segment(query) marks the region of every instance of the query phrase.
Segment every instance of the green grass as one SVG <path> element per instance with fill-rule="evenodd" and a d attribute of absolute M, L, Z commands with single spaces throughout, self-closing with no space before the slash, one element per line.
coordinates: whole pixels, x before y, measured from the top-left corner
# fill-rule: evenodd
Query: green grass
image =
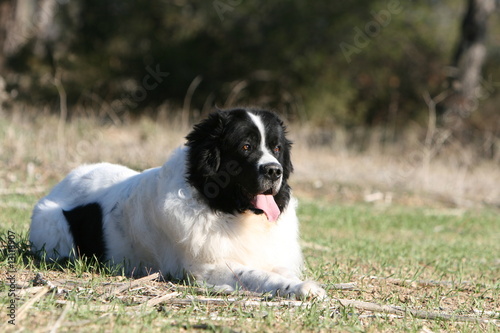
<path fill-rule="evenodd" d="M 15 232 L 17 245 L 15 267 L 17 283 L 23 288 L 15 290 L 18 309 L 36 294 L 22 294 L 24 290 L 32 290 L 35 274 L 41 272 L 45 279 L 59 285 L 61 293 L 49 292 L 28 309 L 24 318 L 17 320 L 15 328 L 7 324 L 6 308 L 12 298 L 8 296 L 9 286 L 4 273 L 9 270 L 8 253 L 4 248 L 0 255 L 1 287 L 0 291 L 1 325 L 0 330 L 50 331 L 58 321 L 59 332 L 136 332 L 140 330 L 151 331 L 273 331 L 291 332 L 314 331 L 343 331 L 354 332 L 402 331 L 419 332 L 424 326 L 433 331 L 498 332 L 498 325 L 468 322 L 418 319 L 408 315 L 400 317 L 339 306 L 335 299 L 350 299 L 455 315 L 472 315 L 485 318 L 500 318 L 500 223 L 499 212 L 494 210 L 468 211 L 398 207 L 379 207 L 360 204 L 350 205 L 336 205 L 324 202 L 302 201 L 299 209 L 307 278 L 316 279 L 325 284 L 331 299 L 327 301 L 312 301 L 308 306 L 268 305 L 262 299 L 243 295 L 215 296 L 209 292 L 180 284 L 151 281 L 108 297 L 109 287 L 131 283 L 129 279 L 117 276 L 92 262 L 79 261 L 62 265 L 37 263 L 27 252 L 27 239 L 31 209 L 39 195 L 0 195 L 2 206 L 0 213 L 0 238 L 5 248 L 9 230 Z M 167 302 L 154 306 L 147 306 L 145 301 L 174 291 L 179 292 L 172 303 Z M 358 290 L 335 290 L 332 284 L 356 282 Z M 177 304 L 174 300 L 184 300 L 191 296 L 195 299 L 188 304 Z M 245 305 L 237 301 L 258 300 L 258 305 Z M 394 283 L 384 278 L 411 281 L 404 284 Z M 212 304 L 201 301 L 213 297 L 221 302 Z M 435 285 L 422 285 L 421 281 L 435 281 Z"/>
<path fill-rule="evenodd" d="M 464 212 L 457 216 L 454 210 L 431 210 L 420 208 L 394 207 L 383 209 L 376 209 L 372 206 L 337 206 L 308 203 L 303 205 L 300 210 L 303 239 L 324 246 L 326 250 L 319 253 L 310 253 L 311 264 L 315 266 L 322 263 L 337 265 L 345 276 L 360 274 L 388 276 L 394 275 L 407 278 L 462 281 L 470 280 L 480 283 L 493 283 L 498 280 L 500 271 L 500 217 L 497 211 L 478 211 Z"/>

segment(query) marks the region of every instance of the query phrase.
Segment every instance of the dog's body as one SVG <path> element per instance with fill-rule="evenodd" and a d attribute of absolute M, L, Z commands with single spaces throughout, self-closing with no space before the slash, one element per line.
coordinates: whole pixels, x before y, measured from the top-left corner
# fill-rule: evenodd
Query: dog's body
<path fill-rule="evenodd" d="M 116 266 L 122 265 L 128 274 L 144 274 L 157 270 L 165 276 L 181 278 L 187 274 L 206 284 L 227 290 L 233 290 L 238 287 L 258 292 L 277 292 L 281 294 L 324 296 L 326 292 L 314 282 L 302 282 L 299 278 L 302 266 L 302 256 L 298 241 L 298 223 L 295 210 L 297 201 L 291 197 L 287 179 L 292 170 L 289 153 L 290 145 L 281 122 L 274 114 L 264 111 L 238 109 L 230 111 L 219 111 L 195 127 L 189 135 L 186 147 L 179 148 L 163 166 L 139 173 L 122 166 L 104 163 L 83 166 L 74 170 L 34 207 L 30 234 L 30 240 L 35 251 L 45 250 L 46 259 L 53 260 L 80 255 L 92 256 Z"/>

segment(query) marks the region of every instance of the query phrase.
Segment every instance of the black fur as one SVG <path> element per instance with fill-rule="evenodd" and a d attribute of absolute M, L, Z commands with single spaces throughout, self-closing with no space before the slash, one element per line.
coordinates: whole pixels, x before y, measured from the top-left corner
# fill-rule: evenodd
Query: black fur
<path fill-rule="evenodd" d="M 101 259 L 105 257 L 105 247 L 102 223 L 103 219 L 102 208 L 97 202 L 85 205 L 76 207 L 68 211 L 63 210 L 63 213 L 68 223 L 74 241 L 76 254 L 81 257 L 84 256 L 90 258 L 94 256 L 98 259 Z"/>
<path fill-rule="evenodd" d="M 259 176 L 258 162 L 263 153 L 258 149 L 247 151 L 242 148 L 245 144 L 259 149 L 261 140 L 259 131 L 247 112 L 260 116 L 265 126 L 266 143 L 268 150 L 272 153 L 277 145 L 282 149 L 274 155 L 283 168 L 283 178 L 281 188 L 274 196 L 276 202 L 281 211 L 285 210 L 290 198 L 290 188 L 287 181 L 293 169 L 290 156 L 291 143 L 286 137 L 286 129 L 283 123 L 276 114 L 266 110 L 234 109 L 225 111 L 218 111 L 210 114 L 208 118 L 196 125 L 186 138 L 189 149 L 188 158 L 188 169 L 187 180 L 192 185 L 202 194 L 212 209 L 230 213 L 242 212 L 250 209 L 259 215 L 262 211 L 254 207 L 251 202 L 256 196 L 269 190 L 266 186 L 258 181 Z"/>

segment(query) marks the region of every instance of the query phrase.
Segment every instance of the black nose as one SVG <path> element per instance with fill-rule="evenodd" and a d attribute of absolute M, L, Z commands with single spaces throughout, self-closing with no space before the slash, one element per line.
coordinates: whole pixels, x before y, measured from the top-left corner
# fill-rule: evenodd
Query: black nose
<path fill-rule="evenodd" d="M 282 175 L 283 170 L 281 165 L 277 163 L 269 163 L 261 166 L 260 169 L 261 174 L 262 174 L 267 178 L 273 181 L 275 181 L 279 179 Z"/>

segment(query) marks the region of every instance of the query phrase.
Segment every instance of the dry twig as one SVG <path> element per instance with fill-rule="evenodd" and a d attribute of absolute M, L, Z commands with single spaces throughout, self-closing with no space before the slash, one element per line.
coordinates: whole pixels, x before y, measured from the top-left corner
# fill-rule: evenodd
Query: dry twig
<path fill-rule="evenodd" d="M 52 327 L 52 328 L 50 331 L 50 333 L 56 333 L 62 324 L 65 317 L 71 306 L 75 304 L 72 302 L 67 302 L 61 314 L 57 320 Z"/>
<path fill-rule="evenodd" d="M 453 282 L 455 281 L 446 281 L 424 280 L 420 280 L 402 279 L 385 277 L 371 276 L 362 276 L 361 279 L 366 278 L 372 280 L 379 280 L 384 281 L 391 284 L 402 286 L 408 286 L 415 287 L 419 286 L 424 287 L 432 287 L 441 286 L 445 287 L 462 286 L 469 286 L 473 285 L 473 282 L 469 281 Z"/>
<path fill-rule="evenodd" d="M 20 321 L 26 315 L 29 308 L 45 295 L 47 293 L 50 291 L 50 287 L 45 286 L 32 298 L 30 299 L 20 307 L 18 312 L 17 313 L 16 320 Z"/>
<path fill-rule="evenodd" d="M 151 307 L 152 307 L 161 303 L 163 303 L 181 294 L 178 292 L 173 292 L 162 296 L 156 297 L 151 299 L 146 302 L 146 306 Z"/>
<path fill-rule="evenodd" d="M 107 299 L 108 298 L 112 296 L 120 293 L 124 291 L 143 284 L 146 282 L 154 280 L 160 278 L 160 274 L 158 273 L 154 273 L 152 274 L 136 280 L 132 280 L 129 282 L 125 283 L 121 286 L 111 290 L 110 292 L 105 295 Z"/>
<path fill-rule="evenodd" d="M 200 298 L 188 297 L 190 298 L 176 299 L 171 299 L 164 302 L 169 304 L 184 305 L 198 304 L 217 305 L 223 305 L 232 304 L 244 306 L 261 306 L 263 305 L 273 307 L 282 307 L 280 306 L 297 307 L 310 306 L 314 303 L 310 302 L 290 300 L 271 301 L 259 300 L 242 300 L 234 298 Z"/>
<path fill-rule="evenodd" d="M 491 318 L 481 318 L 477 317 L 456 315 L 411 309 L 406 309 L 398 306 L 388 305 L 380 305 L 375 303 L 346 299 L 334 299 L 343 307 L 352 307 L 361 310 L 399 315 L 405 316 L 403 315 L 409 314 L 415 318 L 433 320 L 441 320 L 465 322 L 488 323 L 500 324 L 499 320 Z"/>

